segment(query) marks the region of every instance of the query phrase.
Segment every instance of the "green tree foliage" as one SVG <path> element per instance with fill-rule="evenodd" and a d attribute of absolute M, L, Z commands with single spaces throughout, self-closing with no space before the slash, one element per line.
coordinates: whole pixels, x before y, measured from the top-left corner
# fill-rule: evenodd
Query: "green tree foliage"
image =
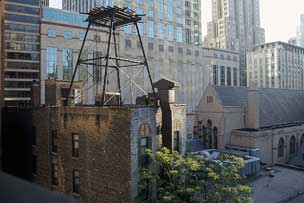
<path fill-rule="evenodd" d="M 216 163 L 205 160 L 201 157 L 188 155 L 186 157 L 182 157 L 178 152 L 172 152 L 166 148 L 163 148 L 154 154 L 151 150 L 147 150 L 147 156 L 149 156 L 151 163 L 149 167 L 142 170 L 139 183 L 139 191 L 137 199 L 137 202 L 156 203 L 247 203 L 252 202 L 251 196 L 252 192 L 251 188 L 245 185 L 241 184 L 243 177 L 238 174 L 239 170 L 244 167 L 243 159 L 232 156 L 224 155 L 220 158 L 222 162 Z"/>

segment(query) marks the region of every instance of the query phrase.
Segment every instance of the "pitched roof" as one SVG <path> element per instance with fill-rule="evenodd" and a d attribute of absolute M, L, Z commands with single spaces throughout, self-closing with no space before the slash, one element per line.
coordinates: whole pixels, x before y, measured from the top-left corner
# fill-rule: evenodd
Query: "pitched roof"
<path fill-rule="evenodd" d="M 247 91 L 247 87 L 241 87 L 223 86 L 213 86 L 219 98 L 224 106 L 243 107 L 247 107 L 247 102 L 248 98 Z"/>
<path fill-rule="evenodd" d="M 300 121 L 303 122 L 304 120 L 304 91 L 296 90 L 285 89 L 271 88 L 259 88 L 260 108 L 260 126 L 263 127 L 292 123 Z M 224 106 L 241 107 L 247 108 L 248 94 L 248 88 L 246 87 L 215 86 L 213 86 L 216 93 L 219 98 Z"/>

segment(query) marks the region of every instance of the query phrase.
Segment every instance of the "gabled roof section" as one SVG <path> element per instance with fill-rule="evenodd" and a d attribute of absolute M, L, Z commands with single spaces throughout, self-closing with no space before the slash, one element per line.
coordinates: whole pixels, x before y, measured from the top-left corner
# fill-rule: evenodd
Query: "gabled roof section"
<path fill-rule="evenodd" d="M 221 101 L 223 105 L 223 106 L 228 107 L 228 106 L 233 107 L 247 107 L 248 95 L 248 88 L 246 87 L 241 87 L 223 86 L 213 86 L 214 89 L 218 97 Z"/>
<path fill-rule="evenodd" d="M 178 82 L 168 79 L 164 77 L 163 78 L 154 83 L 153 82 L 153 86 L 154 88 L 163 89 L 171 89 L 177 87 L 181 86 L 180 85 Z"/>
<path fill-rule="evenodd" d="M 267 126 L 271 126 L 281 124 L 291 123 L 299 121 L 304 121 L 304 91 L 285 89 L 272 89 L 265 88 L 259 89 L 260 101 L 260 126 L 262 127 Z"/>

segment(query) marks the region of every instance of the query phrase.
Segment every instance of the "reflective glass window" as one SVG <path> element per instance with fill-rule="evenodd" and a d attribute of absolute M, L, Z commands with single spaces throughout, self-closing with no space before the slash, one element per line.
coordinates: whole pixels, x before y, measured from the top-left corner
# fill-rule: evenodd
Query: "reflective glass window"
<path fill-rule="evenodd" d="M 153 38 L 154 36 L 154 22 L 152 21 L 147 21 L 147 33 L 148 37 L 149 37 Z"/>
<path fill-rule="evenodd" d="M 159 40 L 160 39 L 164 39 L 164 27 L 165 27 L 163 23 L 159 23 L 158 26 L 158 33 L 157 31 L 158 35 Z"/>
<path fill-rule="evenodd" d="M 55 78 L 56 75 L 55 75 L 57 71 L 56 72 L 57 66 L 57 48 L 55 47 L 48 47 L 46 51 L 46 78 Z"/>
<path fill-rule="evenodd" d="M 54 29 L 48 29 L 48 37 L 56 37 L 56 30 Z"/>
<path fill-rule="evenodd" d="M 7 13 L 5 16 L 5 19 L 8 20 L 22 22 L 33 23 L 37 24 L 36 23 L 38 24 L 40 22 L 40 18 L 39 17 L 35 17 L 29 16 L 19 15 Z"/>
<path fill-rule="evenodd" d="M 164 17 L 164 0 L 159 0 L 158 3 L 158 15 L 160 19 L 163 19 Z"/>
<path fill-rule="evenodd" d="M 176 23 L 181 24 L 183 24 L 183 22 L 182 18 L 178 17 L 176 17 Z"/>
<path fill-rule="evenodd" d="M 72 49 L 66 48 L 64 48 L 63 51 L 63 80 L 65 80 L 70 81 L 72 77 L 73 65 L 73 53 Z"/>
<path fill-rule="evenodd" d="M 169 41 L 173 41 L 174 40 L 173 31 L 173 26 L 174 25 L 170 24 L 168 25 L 167 26 L 167 38 Z"/>
<path fill-rule="evenodd" d="M 67 39 L 72 39 L 73 34 L 72 33 L 71 31 L 65 31 L 64 34 L 64 38 Z"/>
<path fill-rule="evenodd" d="M 182 27 L 176 27 L 176 41 L 179 42 L 183 42 L 183 31 Z"/>
<path fill-rule="evenodd" d="M 40 13 L 40 12 L 39 8 L 35 8 L 23 6 L 15 5 L 6 4 L 6 10 L 9 11 L 21 13 L 25 13 L 30 14 L 39 15 Z"/>
<path fill-rule="evenodd" d="M 150 6 L 153 6 L 154 2 L 154 0 L 147 0 L 147 4 Z"/>
<path fill-rule="evenodd" d="M 180 15 L 183 14 L 183 10 L 180 8 L 176 8 L 176 14 Z"/>
<path fill-rule="evenodd" d="M 153 17 L 154 16 L 154 12 L 152 10 L 148 10 L 150 11 L 147 11 L 147 16 L 149 17 Z"/>

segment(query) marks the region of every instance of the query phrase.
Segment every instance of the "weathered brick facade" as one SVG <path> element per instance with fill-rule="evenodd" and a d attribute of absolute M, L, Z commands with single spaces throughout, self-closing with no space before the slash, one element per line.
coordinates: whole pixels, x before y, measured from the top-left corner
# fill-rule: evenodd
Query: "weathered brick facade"
<path fill-rule="evenodd" d="M 62 106 L 61 89 L 66 85 L 61 81 L 46 81 L 46 96 L 46 105 L 33 109 L 33 128 L 35 129 L 36 143 L 33 147 L 33 154 L 36 160 L 35 182 L 51 189 L 77 198 L 86 203 L 113 202 L 134 202 L 137 194 L 137 184 L 141 165 L 143 160 L 142 155 L 147 147 L 155 151 L 161 146 L 160 127 L 164 138 L 173 141 L 173 133 L 179 131 L 179 149 L 180 153 L 185 153 L 186 119 L 186 106 L 169 103 L 170 108 L 168 112 L 156 105 L 137 105 L 114 107 L 104 107 L 76 105 Z M 79 175 L 79 192 L 75 191 L 75 178 L 75 169 Z M 77 134 L 77 157 L 74 153 L 75 146 L 73 137 Z M 170 114 L 172 119 L 166 120 L 165 114 Z M 165 129 L 170 125 L 170 129 Z M 163 132 L 171 132 L 166 134 Z"/>
<path fill-rule="evenodd" d="M 50 107 L 35 110 L 33 114 L 33 122 L 36 129 L 37 138 L 35 151 L 37 158 L 37 173 L 35 181 L 40 184 L 58 191 L 78 198 L 85 202 L 131 202 L 131 168 L 130 137 L 131 111 L 126 108 L 108 108 L 86 107 Z M 79 136 L 79 157 L 75 159 L 72 155 L 72 134 L 76 132 Z M 73 193 L 73 170 L 78 170 L 80 175 L 80 195 Z M 58 186 L 52 185 L 52 159 L 57 161 L 58 166 Z M 52 152 L 51 137 L 56 130 L 57 138 L 56 142 L 57 148 L 57 152 Z"/>

